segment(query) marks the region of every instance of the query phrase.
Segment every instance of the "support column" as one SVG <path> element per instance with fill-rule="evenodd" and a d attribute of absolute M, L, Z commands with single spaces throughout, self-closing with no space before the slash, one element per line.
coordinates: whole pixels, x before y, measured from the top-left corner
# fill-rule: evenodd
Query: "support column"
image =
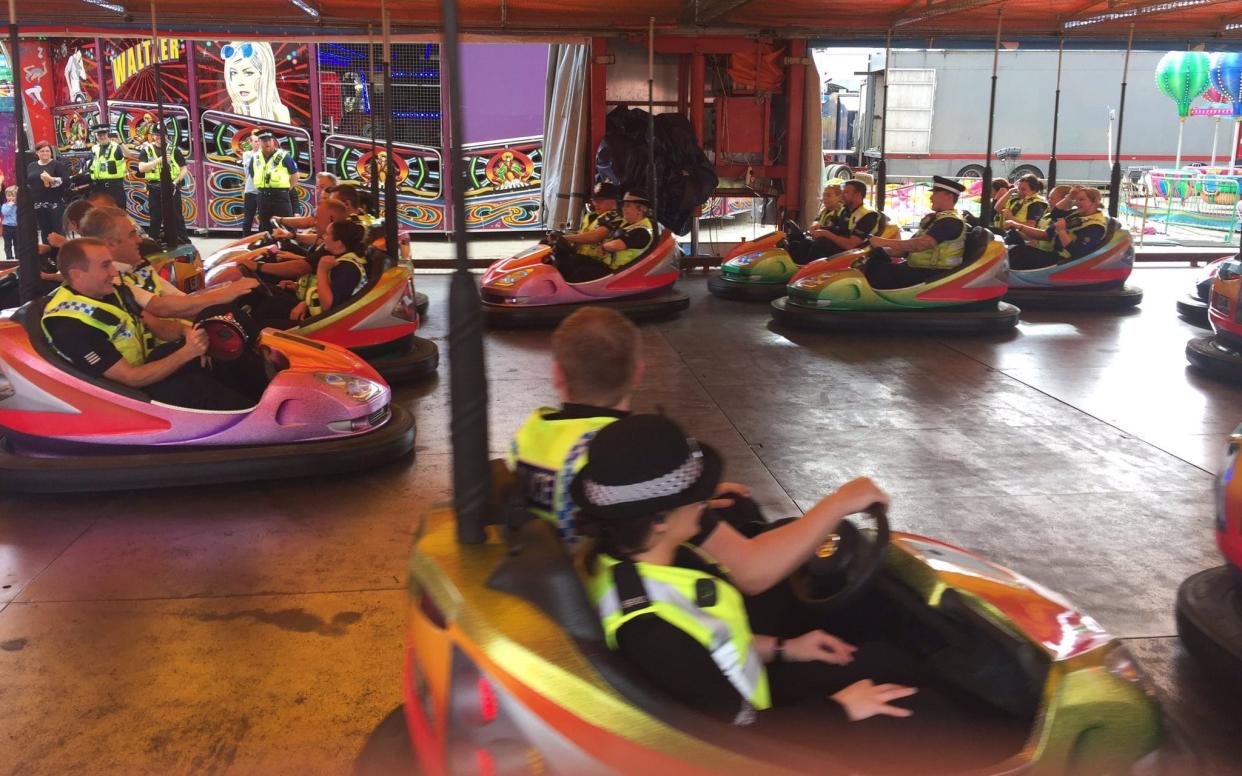
<path fill-rule="evenodd" d="M 590 82 L 590 122 L 591 150 L 592 156 L 605 136 L 607 109 L 606 103 L 608 42 L 606 38 L 596 37 L 591 39 L 590 48 L 591 59 Z"/>
<path fill-rule="evenodd" d="M 316 173 L 323 170 L 322 125 L 322 90 L 319 79 L 318 66 L 318 43 L 307 43 L 308 75 L 311 86 L 310 102 L 311 146 L 310 156 L 311 172 L 308 189 L 313 197 L 316 189 L 314 185 Z M 309 201 L 312 211 L 317 202 Z"/>
<path fill-rule="evenodd" d="M 187 75 L 187 86 L 189 94 L 189 115 L 192 156 L 198 156 L 198 167 L 195 179 L 195 199 L 203 228 L 210 228 L 209 205 L 210 198 L 207 184 L 207 161 L 202 139 L 198 97 L 199 93 L 197 77 L 195 41 L 185 40 Z"/>
<path fill-rule="evenodd" d="M 796 217 L 800 212 L 803 124 L 803 116 L 805 105 L 805 75 L 802 61 L 806 56 L 806 41 L 802 39 L 789 41 L 791 63 L 788 69 L 787 110 L 786 120 L 787 124 L 784 185 L 784 195 L 787 217 Z"/>
<path fill-rule="evenodd" d="M 689 119 L 699 146 L 703 146 L 705 131 L 705 55 L 701 53 L 691 55 L 689 108 Z"/>

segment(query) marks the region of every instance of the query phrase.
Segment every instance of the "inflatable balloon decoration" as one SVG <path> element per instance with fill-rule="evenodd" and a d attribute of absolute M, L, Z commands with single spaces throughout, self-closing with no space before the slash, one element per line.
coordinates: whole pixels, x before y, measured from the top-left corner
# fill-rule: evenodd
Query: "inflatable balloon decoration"
<path fill-rule="evenodd" d="M 1211 55 L 1210 72 L 1210 81 L 1215 90 L 1219 92 L 1223 101 L 1231 104 L 1234 121 L 1234 129 L 1231 153 L 1230 168 L 1234 167 L 1237 161 L 1237 148 L 1239 137 L 1239 124 L 1242 120 L 1242 54 L 1221 52 Z"/>
<path fill-rule="evenodd" d="M 1207 53 L 1191 51 L 1173 51 L 1163 55 L 1156 68 L 1156 81 L 1158 89 L 1176 103 L 1179 119 L 1179 132 L 1175 168 L 1180 168 L 1184 122 L 1189 113 L 1192 101 L 1208 88 L 1210 80 L 1211 61 Z"/>

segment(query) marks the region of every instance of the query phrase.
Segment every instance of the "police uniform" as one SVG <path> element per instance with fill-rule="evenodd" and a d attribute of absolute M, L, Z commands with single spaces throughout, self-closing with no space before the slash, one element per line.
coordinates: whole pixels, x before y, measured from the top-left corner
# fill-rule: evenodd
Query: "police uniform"
<path fill-rule="evenodd" d="M 156 162 L 156 164 L 144 173 L 148 195 L 149 221 L 148 232 L 154 239 L 161 239 L 162 231 L 167 231 L 168 236 L 165 242 L 171 245 L 183 244 L 189 242 L 182 214 L 182 192 L 177 179 L 186 163 L 186 159 L 180 149 L 169 145 L 168 176 L 171 186 L 169 199 L 171 211 L 165 216 L 162 192 L 162 182 L 161 169 L 164 163 L 159 142 L 147 142 L 142 147 L 142 157 L 144 162 Z"/>
<path fill-rule="evenodd" d="M 251 171 L 258 198 L 258 228 L 260 232 L 270 231 L 272 227 L 271 218 L 276 217 L 289 217 L 293 215 L 291 192 L 297 170 L 296 163 L 284 148 L 279 147 L 270 155 L 265 155 L 261 152 L 251 158 Z M 271 137 L 269 132 L 260 137 Z"/>
<path fill-rule="evenodd" d="M 106 142 L 97 142 L 91 148 L 92 157 L 89 170 L 93 191 L 101 191 L 110 195 L 118 208 L 126 209 L 126 198 L 124 184 L 127 171 L 127 163 L 123 146 L 119 143 L 110 140 Z M 106 127 L 96 126 L 96 137 L 107 131 Z"/>
<path fill-rule="evenodd" d="M 884 249 L 875 246 L 870 252 L 863 271 L 873 289 L 904 288 L 922 283 L 958 268 L 964 260 L 966 239 L 969 227 L 961 212 L 954 207 L 929 214 L 922 219 L 913 239 L 929 235 L 936 243 L 930 248 L 908 253 L 904 263 L 895 263 L 892 256 Z M 951 179 L 934 176 L 933 188 L 960 195 L 965 187 Z"/>
<path fill-rule="evenodd" d="M 336 257 L 337 265 L 331 272 L 331 281 L 333 296 L 333 305 L 331 309 L 337 309 L 348 299 L 367 286 L 367 261 L 351 251 Z M 317 267 L 312 267 L 312 271 L 301 277 L 298 282 L 297 296 L 299 301 L 306 302 L 309 315 L 313 316 L 325 312 L 319 296 Z"/>
<path fill-rule="evenodd" d="M 1024 223 L 1028 221 L 1034 221 L 1038 224 L 1047 212 L 1049 207 L 1048 202 L 1036 192 L 1026 197 L 1017 198 L 1012 201 L 1009 208 L 1010 214 L 1009 218 Z M 994 230 L 998 233 L 1004 231 L 1006 244 L 1012 245 L 1020 245 L 1025 244 L 1025 238 L 1020 231 L 1014 229 L 1004 230 L 1004 222 L 1006 218 L 998 211 L 995 218 L 999 221 Z"/>
<path fill-rule="evenodd" d="M 570 482 L 586 462 L 586 447 L 599 429 L 629 414 L 624 411 L 579 404 L 567 403 L 561 408 L 542 407 L 534 411 L 519 430 L 511 443 L 507 458 L 508 466 L 516 475 L 526 507 L 555 527 L 563 541 L 570 544 L 576 541 L 575 524 L 576 509 L 569 493 Z"/>
<path fill-rule="evenodd" d="M 1107 234 L 1108 216 L 1100 211 L 1086 216 L 1054 210 L 1039 222 L 1045 230 L 1045 236 L 1034 244 L 1011 247 L 1009 251 L 1010 268 L 1014 270 L 1036 269 L 1070 261 L 1083 257 L 1099 248 Z M 1063 244 L 1054 226 L 1056 220 L 1063 217 L 1066 221 L 1067 230 L 1074 239 L 1067 245 Z"/>

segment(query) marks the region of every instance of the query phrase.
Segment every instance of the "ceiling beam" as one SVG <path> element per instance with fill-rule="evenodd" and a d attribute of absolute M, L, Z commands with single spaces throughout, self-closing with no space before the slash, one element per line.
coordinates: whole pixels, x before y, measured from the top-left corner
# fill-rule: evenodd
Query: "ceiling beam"
<path fill-rule="evenodd" d="M 945 15 L 992 5 L 1002 5 L 1008 0 L 947 0 L 939 3 L 929 3 L 925 6 L 920 8 L 910 7 L 910 13 L 895 19 L 892 26 L 897 27 L 907 26 Z"/>
<path fill-rule="evenodd" d="M 750 2 L 750 0 L 687 0 L 681 19 L 682 23 L 698 25 L 706 25 L 719 19 L 734 10 Z"/>

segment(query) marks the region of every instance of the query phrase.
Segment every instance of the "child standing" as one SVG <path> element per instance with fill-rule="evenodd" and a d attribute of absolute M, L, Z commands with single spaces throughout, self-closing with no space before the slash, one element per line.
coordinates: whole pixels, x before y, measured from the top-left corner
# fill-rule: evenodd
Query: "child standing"
<path fill-rule="evenodd" d="M 5 258 L 9 260 L 16 260 L 15 243 L 17 232 L 17 186 L 9 186 L 5 191 L 5 202 L 0 207 L 0 219 L 3 225 L 3 237 L 5 253 Z"/>

